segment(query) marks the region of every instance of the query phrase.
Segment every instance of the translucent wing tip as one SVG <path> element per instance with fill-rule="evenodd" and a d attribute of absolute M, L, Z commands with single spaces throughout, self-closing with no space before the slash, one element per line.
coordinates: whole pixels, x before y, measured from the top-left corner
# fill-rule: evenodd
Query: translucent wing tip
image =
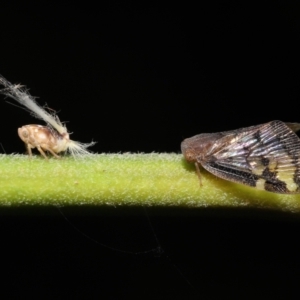
<path fill-rule="evenodd" d="M 300 130 L 300 123 L 285 123 L 292 131 L 296 132 Z"/>

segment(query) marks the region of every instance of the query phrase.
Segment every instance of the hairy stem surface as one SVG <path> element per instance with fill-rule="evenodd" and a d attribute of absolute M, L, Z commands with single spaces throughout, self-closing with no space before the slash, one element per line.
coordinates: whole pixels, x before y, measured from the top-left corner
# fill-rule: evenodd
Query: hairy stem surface
<path fill-rule="evenodd" d="M 37 205 L 110 205 L 114 206 L 123 205 L 168 206 L 209 207 L 260 207 L 291 211 L 300 211 L 300 196 L 276 194 L 229 182 L 216 177 L 201 169 L 202 185 L 201 187 L 194 166 L 185 162 L 181 154 L 164 154 L 152 153 L 150 154 L 96 154 L 77 159 L 65 156 L 60 159 L 53 158 L 46 160 L 38 156 L 31 159 L 24 155 L 0 155 L 0 205 L 4 206 Z"/>

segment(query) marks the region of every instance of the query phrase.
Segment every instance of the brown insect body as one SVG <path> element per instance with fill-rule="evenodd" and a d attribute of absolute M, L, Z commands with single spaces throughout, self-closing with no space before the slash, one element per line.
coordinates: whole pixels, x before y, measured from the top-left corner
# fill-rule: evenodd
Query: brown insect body
<path fill-rule="evenodd" d="M 32 151 L 30 149 L 37 148 L 40 153 L 47 159 L 47 157 L 44 151 L 48 151 L 55 157 L 59 158 L 60 157 L 56 154 L 67 150 L 69 141 L 69 133 L 60 134 L 51 128 L 46 126 L 38 125 L 33 125 L 25 125 L 18 129 L 18 134 L 21 139 L 25 144 L 29 155 L 32 156 Z"/>
<path fill-rule="evenodd" d="M 296 123 L 285 123 L 281 121 L 274 121 L 264 124 L 231 131 L 216 133 L 204 133 L 184 140 L 181 145 L 182 153 L 188 162 L 194 162 L 198 171 L 199 165 L 202 166 L 211 173 L 221 178 L 265 190 L 280 193 L 300 193 L 300 140 L 294 132 L 300 130 L 300 124 Z"/>

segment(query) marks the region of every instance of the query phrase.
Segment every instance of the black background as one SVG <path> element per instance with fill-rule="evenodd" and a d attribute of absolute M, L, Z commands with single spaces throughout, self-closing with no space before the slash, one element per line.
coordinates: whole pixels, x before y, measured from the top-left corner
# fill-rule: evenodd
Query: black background
<path fill-rule="evenodd" d="M 300 5 L 295 1 L 261 1 L 257 4 L 243 1 L 211 1 L 207 4 L 175 3 L 144 1 L 140 3 L 111 1 L 56 4 L 47 2 L 1 5 L 0 73 L 10 81 L 26 85 L 39 102 L 57 111 L 62 121 L 66 121 L 73 140 L 84 142 L 97 141 L 94 152 L 179 152 L 181 140 L 202 132 L 216 132 L 254 125 L 276 119 L 300 123 L 299 112 L 300 85 L 299 64 Z M 268 296 L 288 299 L 298 289 L 300 272 L 299 215 L 257 211 L 120 208 L 62 209 L 63 215 L 55 208 L 43 209 L 1 209 L 0 232 L 3 279 L 0 284 L 13 295 L 35 294 L 42 298 L 88 298 L 119 299 L 134 296 L 147 299 L 190 299 L 251 298 L 264 299 Z M 2 97 L 0 108 L 1 145 L 6 153 L 24 153 L 24 147 L 17 135 L 17 128 L 26 124 L 39 123 L 26 112 L 6 103 Z M 134 254 L 153 249 L 150 253 Z M 75 230 L 73 224 L 83 233 Z M 116 249 L 109 249 L 102 244 Z"/>

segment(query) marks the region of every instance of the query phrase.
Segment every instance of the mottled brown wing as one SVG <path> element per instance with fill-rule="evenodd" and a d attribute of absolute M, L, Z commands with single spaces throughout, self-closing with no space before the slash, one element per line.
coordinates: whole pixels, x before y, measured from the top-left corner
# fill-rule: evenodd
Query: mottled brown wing
<path fill-rule="evenodd" d="M 236 182 L 241 183 L 261 189 L 279 193 L 300 193 L 300 141 L 298 137 L 294 132 L 300 126 L 293 123 L 286 124 L 280 121 L 272 121 L 272 122 L 258 126 L 232 131 L 216 142 L 220 145 L 223 143 L 225 147 L 218 148 L 208 156 L 206 160 L 200 162 L 205 169 L 219 177 Z"/>

